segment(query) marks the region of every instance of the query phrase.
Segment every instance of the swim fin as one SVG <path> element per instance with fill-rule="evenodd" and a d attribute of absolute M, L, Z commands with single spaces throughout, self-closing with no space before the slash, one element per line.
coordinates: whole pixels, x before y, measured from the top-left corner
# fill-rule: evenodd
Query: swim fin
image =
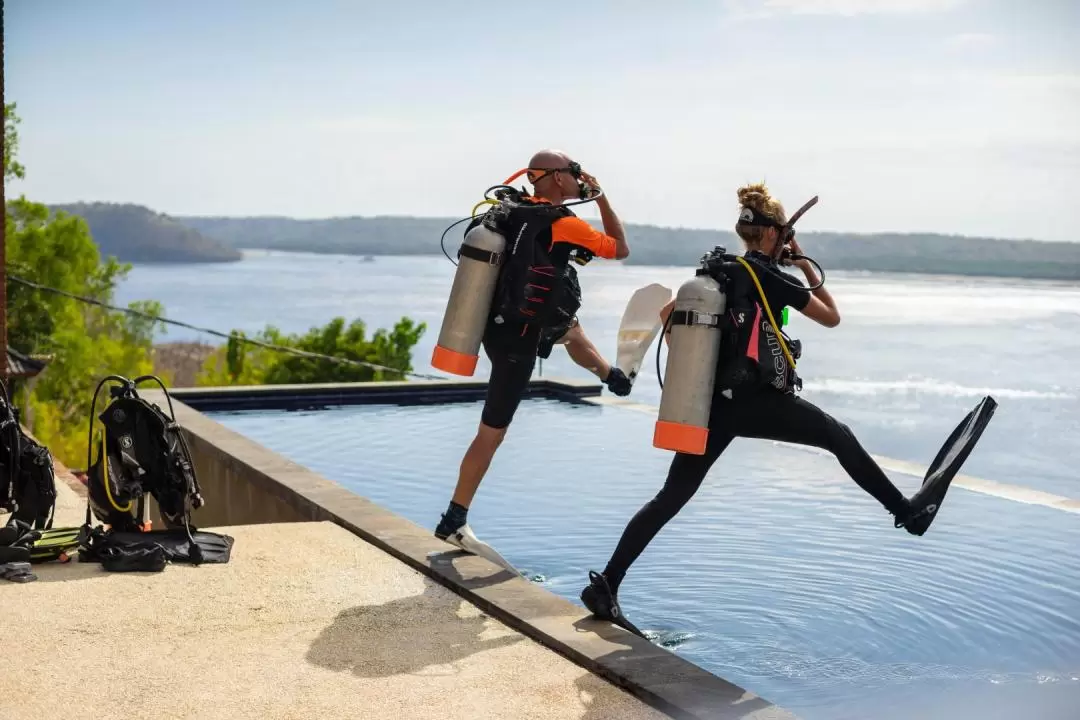
<path fill-rule="evenodd" d="M 489 544 L 478 539 L 466 523 L 446 538 L 446 542 L 456 546 L 467 552 L 484 558 L 502 567 L 515 574 L 521 573 Z"/>
<path fill-rule="evenodd" d="M 928 469 L 921 487 L 910 500 L 911 514 L 905 519 L 897 522 L 897 527 L 903 525 L 910 534 L 921 536 L 927 531 L 938 513 L 953 479 L 974 448 L 995 412 L 998 403 L 991 397 L 986 395 L 953 431 L 940 450 Z"/>
<path fill-rule="evenodd" d="M 663 285 L 654 283 L 634 291 L 623 313 L 617 336 L 617 349 L 615 365 L 633 383 L 647 354 L 649 347 L 660 331 L 662 324 L 659 313 L 671 299 L 672 291 Z"/>
<path fill-rule="evenodd" d="M 580 598 L 585 606 L 596 618 L 610 622 L 644 639 L 649 640 L 647 636 L 623 615 L 616 597 L 605 577 L 600 573 L 589 571 L 590 584 L 586 586 L 580 594 Z"/>

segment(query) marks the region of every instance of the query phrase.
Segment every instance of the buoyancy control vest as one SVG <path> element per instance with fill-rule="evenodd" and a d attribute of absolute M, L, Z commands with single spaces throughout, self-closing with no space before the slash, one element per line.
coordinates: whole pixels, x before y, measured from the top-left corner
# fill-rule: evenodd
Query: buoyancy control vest
<path fill-rule="evenodd" d="M 491 307 L 491 320 L 497 325 L 539 331 L 557 321 L 557 306 L 563 292 L 564 279 L 561 274 L 567 260 L 562 260 L 551 250 L 552 240 L 551 226 L 557 219 L 575 215 L 570 209 L 537 200 L 522 193 L 495 206 L 476 222 L 483 222 L 506 238 L 507 244 Z"/>
<path fill-rule="evenodd" d="M 112 400 L 99 416 L 103 429 L 96 442 L 97 460 L 92 462 L 93 434 L 88 448 L 87 471 L 88 502 L 86 520 L 79 537 L 80 560 L 101 562 L 105 570 L 114 571 L 161 571 L 167 562 L 192 563 L 225 563 L 229 561 L 234 540 L 231 536 L 199 530 L 191 523 L 191 514 L 204 504 L 191 455 L 174 413 L 168 391 L 159 378 L 149 375 L 130 380 L 113 374 L 102 380 L 95 392 L 91 407 L 91 428 L 98 394 L 105 383 L 111 380 L 119 383 L 109 388 Z M 148 494 L 153 497 L 166 528 L 149 530 L 141 525 L 137 516 L 137 500 Z M 169 415 L 139 396 L 135 386 L 150 379 L 160 386 L 169 404 Z M 108 530 L 90 527 L 94 516 L 109 526 Z"/>
<path fill-rule="evenodd" d="M 12 404 L 5 384 L 0 382 L 0 476 L 0 509 L 9 511 L 14 519 L 26 523 L 35 529 L 47 529 L 52 527 L 56 498 L 55 475 L 52 456 L 49 450 L 23 432 L 19 419 L 19 411 Z"/>
<path fill-rule="evenodd" d="M 770 307 L 758 274 L 771 271 L 753 259 L 733 258 L 723 262 L 722 272 L 727 281 L 727 304 L 724 335 L 722 336 L 715 391 L 730 399 L 755 391 L 765 385 L 786 393 L 793 393 L 803 385 L 793 364 L 801 357 L 801 343 L 784 333 L 776 308 Z"/>
<path fill-rule="evenodd" d="M 153 376 L 143 376 L 132 381 L 118 376 L 109 376 L 97 387 L 112 379 L 120 382 L 110 387 L 111 401 L 98 417 L 103 427 L 95 442 L 91 435 L 87 464 L 88 504 L 86 522 L 88 527 L 92 520 L 91 514 L 118 531 L 133 531 L 141 529 L 135 514 L 136 501 L 146 493 L 153 497 L 167 528 L 189 528 L 191 512 L 202 506 L 203 501 L 189 450 L 175 418 L 165 414 L 157 405 L 148 402 L 137 394 L 136 385 L 145 380 L 155 380 L 163 389 L 171 407 L 171 400 L 161 381 Z M 96 461 L 90 457 L 95 446 L 97 451 Z M 95 392 L 91 413 L 98 396 Z"/>

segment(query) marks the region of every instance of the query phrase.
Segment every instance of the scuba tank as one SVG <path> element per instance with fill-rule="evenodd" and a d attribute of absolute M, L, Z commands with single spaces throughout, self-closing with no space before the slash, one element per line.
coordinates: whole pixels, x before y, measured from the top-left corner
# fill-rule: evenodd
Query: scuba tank
<path fill-rule="evenodd" d="M 437 342 L 430 362 L 434 368 L 458 375 L 473 376 L 478 361 L 480 345 L 488 319 L 506 245 L 506 238 L 496 230 L 481 221 L 467 232 L 458 253 L 459 259 Z"/>
<path fill-rule="evenodd" d="M 714 252 L 705 256 L 694 277 L 683 284 L 677 292 L 674 307 L 667 324 L 671 327 L 667 365 L 664 374 L 658 418 L 655 424 L 653 445 L 658 448 L 699 455 L 705 454 L 717 363 L 719 359 L 727 300 L 724 286 L 713 277 L 712 261 L 724 255 L 725 249 L 718 246 Z"/>
<path fill-rule="evenodd" d="M 459 375 L 471 376 L 475 372 L 481 344 L 490 320 L 498 324 L 522 326 L 522 334 L 530 325 L 540 328 L 550 325 L 555 311 L 552 300 L 558 298 L 560 281 L 556 274 L 556 263 L 537 238 L 557 220 L 574 214 L 565 205 L 555 206 L 540 202 L 510 187 L 496 191 L 497 200 L 483 216 L 474 218 L 458 252 L 459 260 L 439 335 L 432 357 L 432 367 Z"/>

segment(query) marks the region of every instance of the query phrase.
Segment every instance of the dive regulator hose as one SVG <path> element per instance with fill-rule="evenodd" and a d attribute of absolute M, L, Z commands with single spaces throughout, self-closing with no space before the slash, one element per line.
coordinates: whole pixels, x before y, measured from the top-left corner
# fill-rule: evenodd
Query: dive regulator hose
<path fill-rule="evenodd" d="M 489 187 L 484 193 L 484 199 L 477 203 L 472 209 L 470 216 L 461 219 L 456 221 L 444 229 L 440 238 L 440 248 L 449 261 L 454 265 L 458 264 L 448 252 L 445 246 L 445 237 L 450 230 L 461 223 L 475 219 L 477 209 L 482 205 L 496 206 L 502 202 L 502 198 L 488 196 L 494 191 L 502 191 L 502 195 L 524 195 L 523 192 L 507 184 L 525 172 L 523 170 L 510 177 L 503 183 Z M 595 202 L 604 195 L 602 188 L 595 188 L 595 194 L 575 201 L 561 203 L 559 207 L 570 207 Z M 540 210 L 547 209 L 542 205 L 523 205 L 519 208 L 526 210 Z M 486 215 L 490 209 L 480 216 Z"/>

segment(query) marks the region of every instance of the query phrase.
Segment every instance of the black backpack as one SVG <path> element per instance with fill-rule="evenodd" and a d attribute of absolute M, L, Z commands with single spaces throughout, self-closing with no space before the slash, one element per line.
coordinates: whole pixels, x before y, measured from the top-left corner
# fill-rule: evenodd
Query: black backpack
<path fill-rule="evenodd" d="M 35 529 L 48 529 L 52 527 L 56 499 L 55 476 L 52 456 L 48 449 L 25 434 L 21 428 L 18 409 L 11 404 L 6 385 L 0 381 L 0 462 L 0 509 L 10 511 L 13 520 L 19 520 Z"/>
<path fill-rule="evenodd" d="M 539 202 L 524 194 L 514 191 L 504 195 L 501 202 L 483 215 L 482 223 L 506 237 L 507 244 L 492 304 L 491 315 L 494 323 L 514 327 L 526 326 L 539 330 L 555 322 L 563 279 L 544 240 L 553 223 L 560 218 L 574 215 L 570 209 Z"/>
<path fill-rule="evenodd" d="M 92 402 L 87 464 L 88 503 L 82 543 L 87 547 L 102 534 L 91 529 L 93 517 L 110 526 L 109 533 L 130 533 L 144 530 L 137 515 L 139 500 L 148 493 L 156 502 L 166 529 L 144 533 L 143 538 L 148 541 L 158 532 L 172 535 L 181 528 L 190 543 L 190 553 L 195 564 L 204 561 L 193 533 L 190 514 L 204 504 L 190 452 L 172 409 L 171 400 L 163 383 L 155 376 L 142 376 L 132 380 L 111 374 L 99 383 Z M 147 380 L 155 381 L 164 392 L 169 405 L 169 415 L 139 396 L 136 387 Z M 104 428 L 95 443 L 93 429 L 94 410 L 101 387 L 109 381 L 118 381 L 110 389 L 111 403 L 97 416 Z M 91 459 L 96 445 L 97 459 Z"/>

